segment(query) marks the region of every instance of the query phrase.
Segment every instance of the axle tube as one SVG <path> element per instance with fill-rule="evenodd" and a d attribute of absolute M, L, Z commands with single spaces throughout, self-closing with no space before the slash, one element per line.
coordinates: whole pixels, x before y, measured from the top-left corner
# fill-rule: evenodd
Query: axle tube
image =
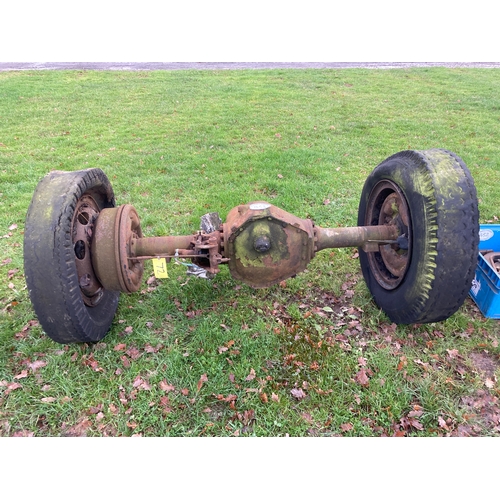
<path fill-rule="evenodd" d="M 190 235 L 186 236 L 174 236 L 152 237 L 134 239 L 131 246 L 131 257 L 133 258 L 172 257 L 175 255 L 177 250 L 188 250 L 193 248 L 196 240 L 196 235 Z"/>
<path fill-rule="evenodd" d="M 388 244 L 395 244 L 400 232 L 397 227 L 393 225 L 382 225 L 378 226 L 363 226 L 343 228 L 327 228 L 315 227 L 315 252 L 329 248 L 354 247 L 361 247 L 365 252 L 378 251 L 379 245 Z"/>

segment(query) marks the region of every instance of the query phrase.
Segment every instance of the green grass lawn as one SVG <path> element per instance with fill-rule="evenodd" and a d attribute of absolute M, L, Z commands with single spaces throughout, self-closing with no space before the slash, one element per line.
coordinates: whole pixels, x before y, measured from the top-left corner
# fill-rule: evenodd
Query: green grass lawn
<path fill-rule="evenodd" d="M 118 204 L 132 203 L 138 211 L 145 236 L 190 234 L 198 229 L 201 215 L 218 210 L 223 221 L 232 206 L 263 199 L 300 217 L 313 219 L 321 227 L 356 226 L 358 203 L 364 181 L 374 167 L 393 153 L 408 149 L 447 148 L 462 157 L 472 173 L 479 195 L 480 223 L 498 223 L 499 214 L 500 70 L 434 68 L 403 70 L 305 70 L 121 72 L 63 71 L 0 73 L 0 436 L 28 435 L 43 436 L 393 436 L 499 435 L 499 322 L 484 318 L 470 298 L 448 321 L 426 325 L 394 326 L 373 303 L 361 276 L 354 248 L 320 252 L 303 274 L 271 288 L 255 290 L 232 279 L 226 268 L 211 281 L 187 277 L 184 266 L 169 264 L 169 280 L 155 280 L 148 262 L 141 291 L 122 298 L 111 330 L 101 343 L 58 345 L 44 334 L 33 312 L 24 281 L 22 247 L 25 214 L 38 181 L 49 171 L 101 167 L 112 182 Z"/>

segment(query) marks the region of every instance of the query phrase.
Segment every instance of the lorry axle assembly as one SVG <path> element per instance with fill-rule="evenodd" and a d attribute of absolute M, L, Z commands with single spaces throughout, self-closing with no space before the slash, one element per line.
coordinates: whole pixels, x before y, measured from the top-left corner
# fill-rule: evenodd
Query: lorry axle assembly
<path fill-rule="evenodd" d="M 207 278 L 218 274 L 221 264 L 227 264 L 232 277 L 256 288 L 268 287 L 304 271 L 316 253 L 329 248 L 358 247 L 361 270 L 367 286 L 376 303 L 394 323 L 425 323 L 444 320 L 456 312 L 467 297 L 477 264 L 478 252 L 479 216 L 476 191 L 472 177 L 464 162 L 454 153 L 439 148 L 423 151 L 403 151 L 388 158 L 378 165 L 367 178 L 361 194 L 356 227 L 321 228 L 309 219 L 302 219 L 264 201 L 257 201 L 232 208 L 223 224 L 217 213 L 209 213 L 202 217 L 200 229 L 191 235 L 155 237 L 144 237 L 138 214 L 132 205 L 116 206 L 112 187 L 105 173 L 97 168 L 71 172 L 52 171 L 38 183 L 27 214 L 24 241 L 24 267 L 29 294 L 40 323 L 48 335 L 57 342 L 94 342 L 103 338 L 111 326 L 121 292 L 132 293 L 140 289 L 146 259 L 161 259 L 162 265 L 172 259 L 188 259 L 188 274 Z"/>

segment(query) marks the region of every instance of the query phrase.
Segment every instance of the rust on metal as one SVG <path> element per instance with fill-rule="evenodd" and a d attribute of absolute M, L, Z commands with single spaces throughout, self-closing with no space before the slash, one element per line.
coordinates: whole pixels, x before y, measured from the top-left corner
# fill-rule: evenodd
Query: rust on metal
<path fill-rule="evenodd" d="M 102 287 L 95 273 L 92 263 L 91 254 L 91 245 L 94 228 L 94 223 L 99 214 L 99 207 L 93 198 L 88 195 L 84 195 L 78 200 L 72 222 L 71 232 L 77 273 L 80 288 L 84 302 L 87 306 L 92 307 L 96 305 L 102 296 Z"/>
<path fill-rule="evenodd" d="M 83 251 L 79 271 L 79 276 L 82 289 L 96 294 L 101 284 L 104 288 L 131 293 L 139 289 L 143 271 L 143 260 L 160 257 L 190 259 L 196 268 L 203 268 L 209 276 L 218 274 L 220 264 L 228 264 L 232 276 L 257 289 L 270 286 L 304 271 L 315 253 L 324 249 L 357 246 L 374 256 L 375 262 L 382 263 L 378 279 L 384 281 L 387 288 L 403 276 L 408 262 L 408 251 L 401 248 L 401 242 L 408 242 L 408 210 L 404 199 L 396 186 L 385 181 L 376 187 L 375 200 L 368 209 L 369 226 L 349 228 L 320 228 L 309 219 L 302 219 L 264 201 L 257 201 L 235 207 L 230 211 L 223 225 L 216 213 L 208 214 L 202 218 L 201 229 L 194 234 L 186 236 L 143 237 L 137 212 L 130 204 L 115 208 L 103 209 L 97 217 L 97 212 L 86 208 L 90 220 L 96 219 L 91 247 L 92 259 L 86 258 Z M 85 224 L 76 224 L 77 240 L 84 238 Z"/>
<path fill-rule="evenodd" d="M 313 242 L 314 234 L 312 221 L 308 219 L 301 219 L 278 208 L 266 202 L 259 201 L 236 207 L 229 212 L 226 222 L 223 226 L 224 238 L 224 256 L 229 259 L 228 263 L 231 274 L 236 278 L 255 288 L 267 287 L 304 271 L 314 254 Z"/>
<path fill-rule="evenodd" d="M 140 260 L 149 259 L 157 257 L 163 257 L 169 260 L 175 257 L 191 259 L 197 265 L 206 269 L 209 273 L 214 274 L 220 272 L 219 265 L 228 261 L 221 255 L 222 247 L 222 234 L 220 230 L 217 230 L 208 234 L 202 231 L 190 236 L 174 236 L 143 238 L 134 240 L 131 249 L 131 257 Z"/>
<path fill-rule="evenodd" d="M 223 249 L 222 241 L 223 237 L 221 229 L 210 233 L 199 232 L 194 247 L 197 253 L 197 257 L 192 261 L 197 265 L 206 269 L 209 273 L 214 274 L 220 272 L 219 265 L 223 263 L 227 263 L 229 259 L 222 255 Z"/>
<path fill-rule="evenodd" d="M 175 236 L 153 237 L 142 238 L 134 240 L 131 247 L 131 255 L 136 258 L 141 259 L 147 258 L 162 257 L 169 259 L 174 257 L 177 250 L 182 251 L 188 251 L 187 254 L 190 255 L 194 252 L 189 250 L 194 249 L 195 235 L 190 235 L 188 236 Z"/>
<path fill-rule="evenodd" d="M 402 281 L 407 271 L 411 256 L 411 224 L 408 206 L 404 195 L 396 184 L 388 180 L 384 180 L 375 185 L 370 195 L 365 220 L 370 222 L 372 226 L 382 228 L 391 228 L 397 231 L 399 235 L 396 242 L 381 245 L 378 252 L 373 252 L 368 254 L 369 263 L 375 278 L 382 287 L 389 290 L 396 288 Z"/>
<path fill-rule="evenodd" d="M 116 208 L 103 209 L 96 222 L 94 237 L 92 243 L 92 263 L 101 283 L 107 289 L 131 293 L 136 291 L 140 288 L 143 272 L 143 264 L 140 260 L 131 258 L 131 248 L 134 240 L 142 238 L 142 231 L 137 213 L 133 206 L 127 204 Z"/>
<path fill-rule="evenodd" d="M 361 247 L 366 251 L 379 251 L 380 245 L 389 242 L 395 242 L 400 233 L 397 226 L 387 226 L 366 226 L 342 228 L 322 228 L 318 226 L 315 227 L 315 251 L 319 251 L 328 248 L 355 247 Z"/>
<path fill-rule="evenodd" d="M 484 258 L 487 262 L 497 273 L 498 274 L 500 274 L 500 252 L 488 251 L 484 251 L 482 252 L 481 252 Z"/>

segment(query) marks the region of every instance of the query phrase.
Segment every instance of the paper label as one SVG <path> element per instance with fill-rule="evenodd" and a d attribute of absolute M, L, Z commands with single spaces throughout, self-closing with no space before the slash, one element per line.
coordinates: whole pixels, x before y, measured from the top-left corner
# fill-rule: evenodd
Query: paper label
<path fill-rule="evenodd" d="M 154 258 L 153 260 L 152 258 L 154 273 L 155 277 L 160 279 L 164 278 L 168 278 L 167 266 L 166 259 L 164 258 Z"/>

